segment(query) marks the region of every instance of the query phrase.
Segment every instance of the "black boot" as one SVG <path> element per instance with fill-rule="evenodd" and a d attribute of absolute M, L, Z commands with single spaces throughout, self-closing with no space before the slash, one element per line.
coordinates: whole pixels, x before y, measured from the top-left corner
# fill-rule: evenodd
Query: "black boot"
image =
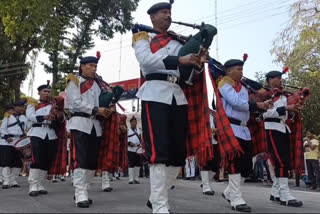
<path fill-rule="evenodd" d="M 40 189 L 39 194 L 43 194 L 44 195 L 48 194 L 48 191 L 46 190 L 41 190 Z"/>
<path fill-rule="evenodd" d="M 39 192 L 37 191 L 31 191 L 29 194 L 29 196 L 34 197 L 38 196 L 39 194 Z"/>
<path fill-rule="evenodd" d="M 109 188 L 106 188 L 102 191 L 106 192 L 110 192 L 114 189 L 111 187 L 107 187 Z"/>
<path fill-rule="evenodd" d="M 15 188 L 19 188 L 22 187 L 18 184 L 13 184 L 15 185 L 11 185 L 11 187 Z"/>
<path fill-rule="evenodd" d="M 87 201 L 82 201 L 77 203 L 77 207 L 82 208 L 89 208 L 89 202 Z"/>
<path fill-rule="evenodd" d="M 270 196 L 270 201 L 273 201 L 280 202 L 280 197 L 275 197 L 271 195 Z"/>
<path fill-rule="evenodd" d="M 280 204 L 286 206 L 295 207 L 299 207 L 303 206 L 303 203 L 302 202 L 295 199 L 294 200 L 284 201 L 280 201 Z"/>
<path fill-rule="evenodd" d="M 3 184 L 2 189 L 7 189 L 11 187 L 8 185 L 4 185 Z"/>
<path fill-rule="evenodd" d="M 207 191 L 202 193 L 205 195 L 208 195 L 213 196 L 215 193 L 215 191 Z"/>
<path fill-rule="evenodd" d="M 242 205 L 238 205 L 234 207 L 232 205 L 232 210 L 243 212 L 251 212 L 251 207 L 250 207 L 246 204 L 240 204 Z"/>
<path fill-rule="evenodd" d="M 147 207 L 151 209 L 152 209 L 152 204 L 149 199 L 146 204 Z"/>

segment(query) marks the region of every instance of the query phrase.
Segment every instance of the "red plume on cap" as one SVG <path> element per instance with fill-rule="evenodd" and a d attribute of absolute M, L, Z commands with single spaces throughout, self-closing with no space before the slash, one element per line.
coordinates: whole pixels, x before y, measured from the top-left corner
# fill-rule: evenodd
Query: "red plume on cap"
<path fill-rule="evenodd" d="M 282 72 L 284 74 L 288 72 L 289 71 L 289 67 L 285 67 Z"/>
<path fill-rule="evenodd" d="M 51 85 L 50 84 L 50 80 L 47 80 L 47 86 Z"/>
<path fill-rule="evenodd" d="M 248 56 L 248 54 L 246 52 L 243 56 L 243 62 L 245 62 L 247 60 Z"/>
<path fill-rule="evenodd" d="M 96 52 L 96 56 L 99 60 L 101 56 L 101 55 L 100 51 L 98 51 Z"/>

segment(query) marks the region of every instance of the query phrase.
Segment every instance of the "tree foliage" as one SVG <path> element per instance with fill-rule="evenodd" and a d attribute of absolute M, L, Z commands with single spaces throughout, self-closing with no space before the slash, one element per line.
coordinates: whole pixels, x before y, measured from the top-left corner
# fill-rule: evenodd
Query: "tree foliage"
<path fill-rule="evenodd" d="M 320 132 L 320 113 L 320 106 L 319 102 L 320 96 L 320 73 L 320 0 L 299 0 L 291 6 L 291 17 L 286 28 L 282 31 L 278 37 L 274 42 L 274 47 L 271 52 L 276 56 L 276 61 L 284 66 L 288 66 L 290 69 L 288 84 L 299 87 L 309 87 L 313 93 L 306 103 L 305 108 L 302 113 L 303 117 L 303 125 L 305 130 L 309 130 L 319 134 Z"/>

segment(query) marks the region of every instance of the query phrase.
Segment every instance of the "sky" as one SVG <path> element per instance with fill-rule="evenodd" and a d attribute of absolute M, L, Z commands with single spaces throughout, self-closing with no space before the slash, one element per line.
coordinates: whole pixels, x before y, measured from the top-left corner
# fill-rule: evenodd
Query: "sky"
<path fill-rule="evenodd" d="M 217 27 L 219 33 L 215 37 L 209 52 L 212 57 L 223 63 L 231 58 L 242 59 L 243 54 L 247 53 L 249 56 L 244 67 L 244 76 L 254 78 L 255 72 L 275 70 L 282 70 L 282 65 L 274 63 L 274 57 L 270 52 L 273 46 L 273 42 L 281 31 L 285 28 L 290 19 L 289 6 L 295 2 L 295 0 L 250 0 L 246 1 L 240 0 L 176 0 L 172 7 L 172 20 L 177 21 L 200 24 L 203 22 L 207 24 L 211 24 Z M 103 41 L 95 37 L 95 47 L 88 51 L 84 56 L 95 55 L 96 51 L 101 51 L 101 58 L 98 65 L 98 73 L 103 79 L 109 83 L 129 79 L 138 78 L 140 74 L 138 62 L 137 63 L 131 43 L 132 34 L 130 31 L 124 35 L 115 34 L 114 38 L 107 41 Z M 150 18 L 146 12 L 153 4 L 166 0 L 140 0 L 137 10 L 132 14 L 134 18 L 134 23 L 144 24 L 151 26 Z M 51 75 L 44 72 L 40 62 L 48 62 L 48 56 L 42 52 L 39 56 L 35 72 L 35 79 L 33 87 L 33 97 L 38 98 L 36 87 L 52 79 Z M 197 33 L 197 30 L 187 27 L 172 24 L 170 29 L 176 32 L 186 36 Z M 22 92 L 30 96 L 31 92 L 28 89 L 29 78 L 23 83 Z M 209 100 L 209 104 L 213 93 L 211 84 L 207 81 Z M 130 111 L 132 101 L 125 101 L 121 103 Z M 218 5 L 215 9 L 215 1 Z"/>

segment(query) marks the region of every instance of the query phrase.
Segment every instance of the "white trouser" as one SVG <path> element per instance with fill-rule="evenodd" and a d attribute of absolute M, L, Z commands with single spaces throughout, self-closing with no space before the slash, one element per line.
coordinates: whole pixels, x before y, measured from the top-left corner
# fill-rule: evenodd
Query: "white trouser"
<path fill-rule="evenodd" d="M 168 201 L 167 180 L 167 172 L 165 164 L 152 164 L 150 167 L 150 181 L 151 191 L 150 200 L 152 204 L 153 212 L 154 213 L 169 213 L 168 205 Z"/>
<path fill-rule="evenodd" d="M 204 192 L 208 192 L 212 191 L 211 186 L 210 188 L 210 184 L 209 171 L 200 171 L 202 183 L 202 191 Z"/>
<path fill-rule="evenodd" d="M 20 171 L 21 173 L 21 168 L 11 168 L 10 181 L 10 185 L 16 185 L 18 184 L 16 180 L 18 178 Z"/>
<path fill-rule="evenodd" d="M 235 207 L 235 206 L 243 204 L 247 204 L 246 203 L 242 197 L 242 195 L 240 189 L 241 179 L 241 175 L 239 174 L 229 174 L 229 181 L 227 197 L 230 201 L 231 202 L 231 206 Z"/>
<path fill-rule="evenodd" d="M 88 193 L 87 188 L 88 190 L 87 175 L 87 170 L 79 168 L 77 168 L 74 170 L 73 179 L 73 185 L 75 188 L 75 203 L 86 201 L 88 200 Z"/>
<path fill-rule="evenodd" d="M 135 175 L 135 171 L 134 168 L 128 168 L 129 182 L 133 182 L 134 180 Z"/>
<path fill-rule="evenodd" d="M 280 189 L 279 193 L 280 191 L 280 200 L 283 201 L 295 200 L 296 198 L 291 195 L 288 184 L 288 178 L 278 178 L 279 182 Z"/>
<path fill-rule="evenodd" d="M 2 169 L 3 185 L 10 185 L 10 181 L 11 171 L 10 167 L 5 167 Z"/>
<path fill-rule="evenodd" d="M 43 181 L 46 179 L 47 175 L 47 171 L 43 170 L 40 170 L 39 177 L 39 181 L 37 185 L 38 191 L 42 190 L 46 190 L 42 184 L 42 180 Z"/>
<path fill-rule="evenodd" d="M 29 193 L 35 191 L 39 191 L 38 188 L 38 184 L 40 181 L 40 169 L 38 169 L 30 168 L 29 173 L 28 179 L 29 185 Z"/>
<path fill-rule="evenodd" d="M 107 189 L 105 188 L 109 188 L 111 187 L 110 182 L 109 175 L 108 171 L 103 171 L 102 174 L 102 190 Z"/>
<path fill-rule="evenodd" d="M 187 158 L 186 161 L 185 169 L 186 171 L 186 177 L 194 177 L 195 175 L 195 162 L 193 157 L 189 157 L 191 158 Z"/>

